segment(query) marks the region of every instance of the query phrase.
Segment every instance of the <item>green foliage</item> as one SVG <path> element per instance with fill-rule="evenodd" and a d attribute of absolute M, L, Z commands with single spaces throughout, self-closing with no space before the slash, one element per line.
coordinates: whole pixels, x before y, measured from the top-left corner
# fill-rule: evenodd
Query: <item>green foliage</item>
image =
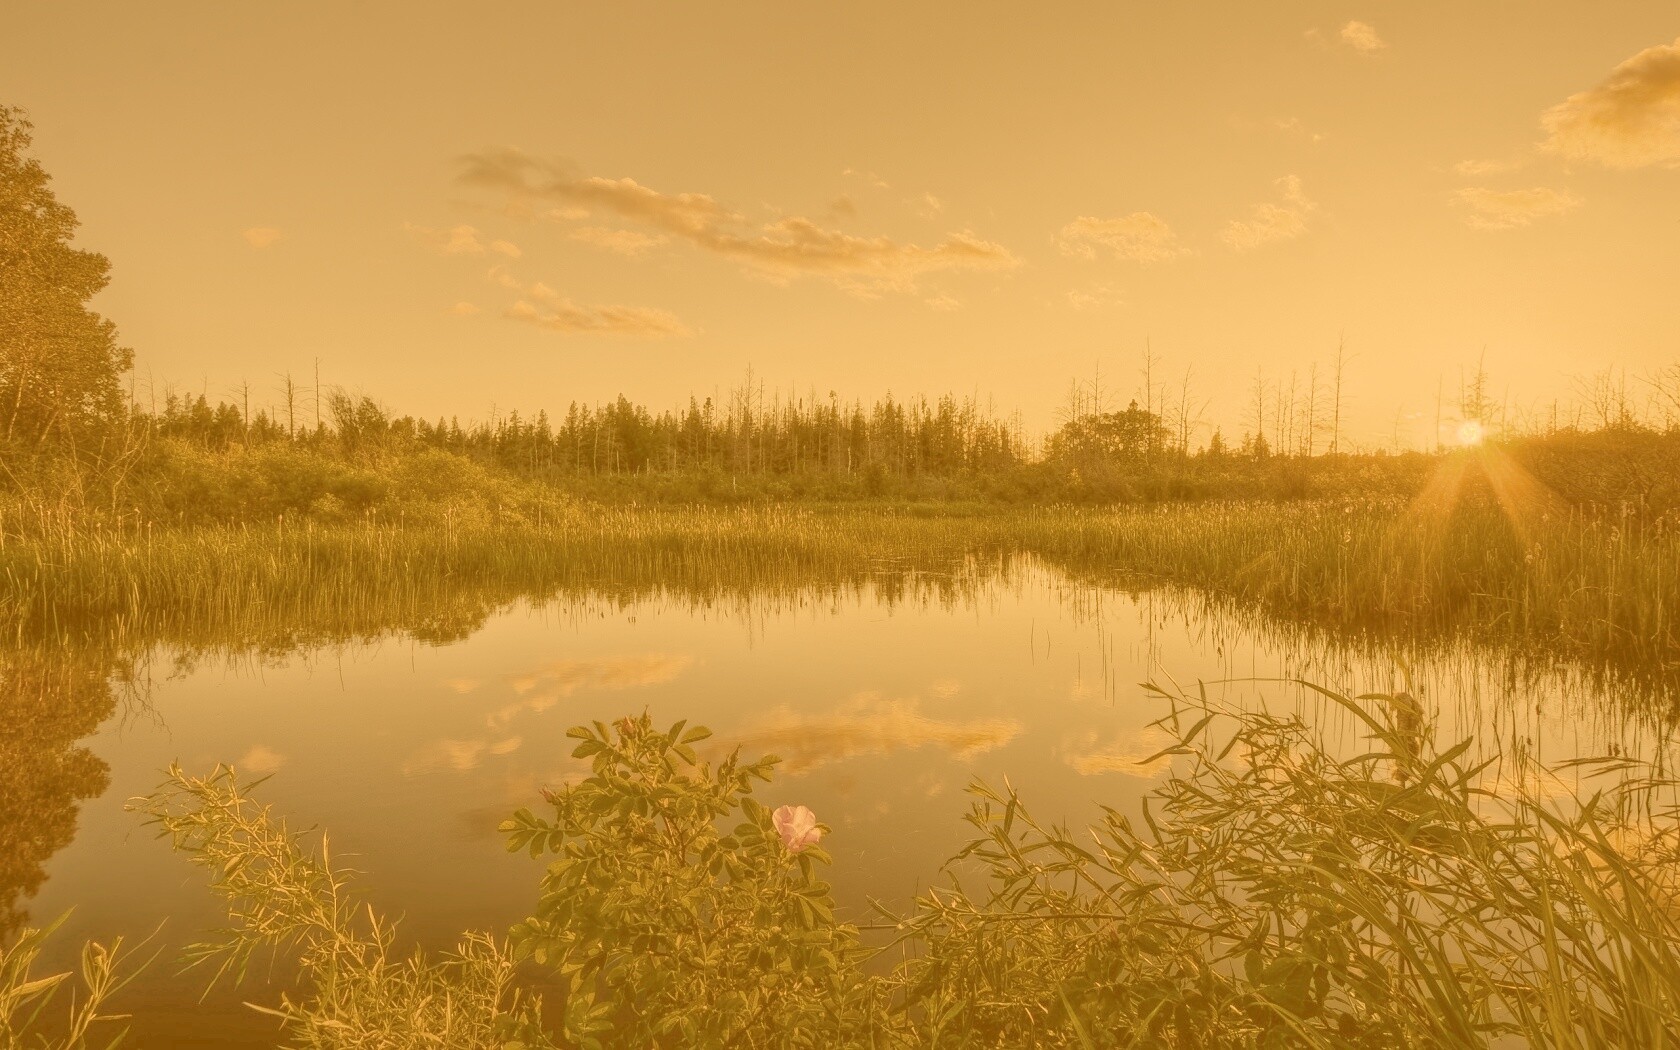
<path fill-rule="evenodd" d="M 857 928 L 839 921 L 816 867 L 829 859 L 817 848 L 791 853 L 750 791 L 776 761 L 701 763 L 692 748 L 709 734 L 681 723 L 659 732 L 646 716 L 572 730 L 592 775 L 551 795 L 552 820 L 523 810 L 502 825 L 511 851 L 553 855 L 534 914 L 511 931 L 508 945 L 474 934 L 452 960 L 391 962 L 389 929 L 348 903 L 343 877 L 251 802 L 225 769 L 199 780 L 179 772 L 140 805 L 201 865 L 233 906 L 236 928 L 197 955 L 237 968 L 255 944 L 293 944 L 315 988 L 278 1010 L 299 1046 L 1175 1047 L 1675 1046 L 1680 1035 L 1680 846 L 1671 779 L 1625 760 L 1576 764 L 1607 786 L 1586 798 L 1559 791 L 1548 770 L 1519 766 L 1495 779 L 1464 742 L 1438 750 L 1426 713 L 1408 694 L 1356 696 L 1318 690 L 1364 731 L 1351 755 L 1331 750 L 1302 719 L 1218 708 L 1204 697 L 1146 686 L 1172 708 L 1158 724 L 1174 741 L 1156 759 L 1173 763 L 1136 818 L 1112 809 L 1081 834 L 1036 820 L 1013 789 L 972 786 L 974 840 L 946 865 L 950 884 L 924 894 L 889 926 L 896 967 L 868 966 Z M 546 1036 L 513 974 L 516 957 L 559 976 L 564 996 Z M 13 976 L 8 988 L 43 989 Z"/>
<path fill-rule="evenodd" d="M 708 730 L 675 725 L 660 733 L 646 716 L 573 729 L 574 757 L 592 759 L 593 773 L 585 782 L 551 793 L 553 820 L 522 810 L 502 825 L 510 850 L 557 854 L 543 879 L 537 911 L 510 933 L 515 954 L 556 968 L 568 988 L 560 1035 L 569 1046 L 834 1046 L 850 1043 L 870 1020 L 857 968 L 859 953 L 855 928 L 835 922 L 830 889 L 816 873 L 830 858 L 817 846 L 792 854 L 772 827 L 771 814 L 751 796 L 753 781 L 768 781 L 776 758 L 744 763 L 734 754 L 713 766 L 698 761 L 692 746 L 710 735 Z M 731 833 L 720 834 L 717 822 L 737 821 Z"/>
<path fill-rule="evenodd" d="M 1547 800 L 1543 770 L 1527 769 L 1493 789 L 1488 763 L 1470 761 L 1468 741 L 1438 751 L 1418 704 L 1405 694 L 1360 697 L 1319 690 L 1360 724 L 1368 741 L 1351 756 L 1335 755 L 1301 719 L 1216 709 L 1204 698 L 1149 688 L 1175 705 L 1161 726 L 1173 736 L 1174 773 L 1148 794 L 1140 823 L 1112 809 L 1084 835 L 1034 821 L 1015 792 L 974 786 L 976 838 L 950 867 L 982 876 L 983 890 L 929 892 L 900 926 L 923 948 L 895 974 L 912 1034 L 924 1045 L 1259 1047 L 1673 1046 L 1680 1037 L 1680 915 L 1673 906 L 1680 859 L 1674 832 L 1673 781 L 1624 761 L 1587 764 L 1611 779 L 1600 794 Z"/>
<path fill-rule="evenodd" d="M 1138 463 L 1166 449 L 1169 432 L 1159 415 L 1143 409 L 1133 400 L 1125 411 L 1083 413 L 1061 426 L 1048 440 L 1049 456 L 1086 471 L 1103 466 Z"/>
<path fill-rule="evenodd" d="M 392 925 L 353 899 L 347 874 L 332 865 L 325 835 L 317 853 L 249 797 L 230 767 L 219 767 L 206 777 L 192 777 L 173 766 L 165 783 L 151 795 L 130 803 L 181 851 L 210 873 L 212 889 L 227 901 L 234 922 L 221 939 L 194 945 L 186 951 L 190 963 L 214 965 L 216 977 L 243 979 L 254 951 L 265 946 L 291 952 L 310 979 L 301 997 L 283 994 L 278 1008 L 259 1008 L 282 1019 L 292 1046 L 317 1049 L 444 1047 L 490 1050 L 532 1050 L 552 1046 L 539 1025 L 541 1002 L 515 986 L 513 960 L 495 937 L 466 933 L 454 952 L 437 961 L 417 952 L 405 958 L 395 956 Z"/>
<path fill-rule="evenodd" d="M 70 246 L 77 223 L 74 213 L 52 195 L 47 174 L 28 153 L 32 127 L 21 111 L 0 105 L 0 468 L 13 486 L 36 479 L 54 457 L 82 463 L 108 455 L 124 413 L 117 379 L 131 363 L 131 351 L 116 345 L 114 326 L 84 305 L 107 283 L 109 264 L 103 256 Z"/>
<path fill-rule="evenodd" d="M 33 971 L 46 942 L 62 922 L 63 918 L 43 929 L 23 929 L 15 935 L 0 936 L 0 1048 L 12 1050 L 112 1050 L 122 1042 L 125 1030 L 117 1024 L 125 1016 L 106 1013 L 106 1001 L 135 975 L 120 976 L 120 969 L 127 964 L 120 937 L 109 946 L 89 941 L 82 949 L 79 971 L 80 989 L 75 988 L 69 971 L 37 977 Z"/>

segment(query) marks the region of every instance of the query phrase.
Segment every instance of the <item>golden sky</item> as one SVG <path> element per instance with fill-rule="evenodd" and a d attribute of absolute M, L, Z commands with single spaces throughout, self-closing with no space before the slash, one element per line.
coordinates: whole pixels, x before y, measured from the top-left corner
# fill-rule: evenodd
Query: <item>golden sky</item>
<path fill-rule="evenodd" d="M 1255 369 L 1286 384 L 1347 343 L 1349 440 L 1426 442 L 1441 378 L 1450 394 L 1484 351 L 1496 394 L 1523 410 L 1569 394 L 1572 378 L 1614 365 L 1634 376 L 1680 357 L 1680 8 L 1672 0 L 1098 4 L 894 3 L 97 4 L 12 0 L 0 36 L 0 100 L 26 109 L 36 124 L 36 154 L 83 221 L 80 243 L 113 259 L 114 283 L 97 301 L 137 353 L 139 385 L 226 395 L 243 380 L 269 402 L 283 371 L 373 394 L 399 411 L 474 417 L 626 395 L 659 407 L 738 386 L 749 364 L 773 390 L 976 394 L 1050 426 L 1073 378 L 1102 368 L 1108 390 L 1130 396 L 1146 338 L 1175 388 L 1187 366 L 1208 421 L 1239 437 Z"/>

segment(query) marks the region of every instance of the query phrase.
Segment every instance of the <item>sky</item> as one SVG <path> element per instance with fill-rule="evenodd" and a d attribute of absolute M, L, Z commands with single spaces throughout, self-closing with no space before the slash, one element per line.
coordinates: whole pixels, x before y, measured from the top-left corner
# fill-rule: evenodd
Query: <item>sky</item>
<path fill-rule="evenodd" d="M 254 404 L 278 402 L 282 375 L 371 395 L 398 412 L 475 419 L 626 396 L 659 409 L 740 387 L 748 370 L 772 392 L 974 396 L 1040 430 L 1056 424 L 1073 382 L 1100 379 L 1107 408 L 1139 396 L 1146 347 L 1156 376 L 1231 441 L 1245 431 L 1255 380 L 1304 390 L 1314 363 L 1325 378 L 1343 346 L 1346 444 L 1428 444 L 1441 388 L 1450 402 L 1480 360 L 1510 411 L 1537 413 L 1606 368 L 1637 377 L 1680 360 L 1680 12 L 1672 0 L 1103 4 L 891 3 L 100 4 L 11 0 L 0 36 L 0 102 L 24 108 L 35 125 L 35 154 L 82 221 L 77 243 L 111 258 L 114 280 L 95 302 L 135 352 L 137 398 L 172 390 L 226 397 L 248 383 Z"/>

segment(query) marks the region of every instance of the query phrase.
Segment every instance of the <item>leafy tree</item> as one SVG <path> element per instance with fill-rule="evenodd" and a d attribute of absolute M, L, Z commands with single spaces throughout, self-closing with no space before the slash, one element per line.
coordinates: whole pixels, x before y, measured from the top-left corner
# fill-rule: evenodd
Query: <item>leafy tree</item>
<path fill-rule="evenodd" d="M 0 459 L 17 464 L 56 454 L 84 458 L 95 455 L 123 414 L 118 378 L 131 364 L 132 351 L 117 345 L 114 325 L 85 304 L 108 282 L 109 262 L 104 256 L 72 247 L 71 241 L 78 222 L 72 210 L 53 197 L 46 172 L 28 155 L 32 126 L 19 109 L 0 105 Z"/>
<path fill-rule="evenodd" d="M 1051 438 L 1051 457 L 1086 466 L 1117 461 L 1137 463 L 1165 445 L 1169 434 L 1159 415 L 1142 408 L 1133 400 L 1125 411 L 1089 414 L 1066 423 Z"/>

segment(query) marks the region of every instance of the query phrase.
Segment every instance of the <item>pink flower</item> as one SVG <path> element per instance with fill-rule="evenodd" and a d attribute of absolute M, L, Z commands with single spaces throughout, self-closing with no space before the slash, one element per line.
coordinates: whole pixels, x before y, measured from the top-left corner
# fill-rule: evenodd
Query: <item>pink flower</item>
<path fill-rule="evenodd" d="M 772 816 L 772 822 L 787 849 L 793 853 L 798 853 L 818 842 L 822 835 L 813 812 L 805 806 L 791 806 L 783 805 L 775 810 Z"/>

